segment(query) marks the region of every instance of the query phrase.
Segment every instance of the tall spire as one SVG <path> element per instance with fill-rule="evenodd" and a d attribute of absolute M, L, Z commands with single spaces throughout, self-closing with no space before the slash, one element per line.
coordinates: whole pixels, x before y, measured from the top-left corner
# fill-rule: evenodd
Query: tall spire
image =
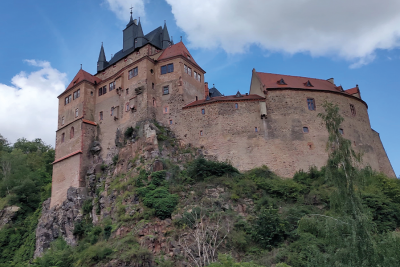
<path fill-rule="evenodd" d="M 140 47 L 144 45 L 146 41 L 143 37 L 144 37 L 144 36 L 140 20 L 140 16 L 139 19 L 139 21 L 138 26 L 136 30 L 136 37 L 135 48 L 138 47 Z"/>
<path fill-rule="evenodd" d="M 97 71 L 100 71 L 104 69 L 108 64 L 108 62 L 106 60 L 105 51 L 104 53 L 103 43 L 102 43 L 100 52 L 99 57 L 97 64 Z"/>
<path fill-rule="evenodd" d="M 165 20 L 164 22 L 164 26 L 162 34 L 162 49 L 164 49 L 168 47 L 169 47 L 170 43 L 170 38 L 167 27 L 166 22 Z"/>

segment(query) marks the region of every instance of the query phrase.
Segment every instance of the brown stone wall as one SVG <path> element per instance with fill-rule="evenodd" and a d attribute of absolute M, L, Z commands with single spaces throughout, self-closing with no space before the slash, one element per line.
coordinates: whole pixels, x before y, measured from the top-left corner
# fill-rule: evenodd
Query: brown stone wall
<path fill-rule="evenodd" d="M 210 104 L 183 110 L 185 120 L 181 120 L 176 128 L 179 135 L 185 143 L 191 143 L 197 146 L 204 146 L 210 154 L 216 156 L 220 160 L 228 160 L 241 170 L 247 170 L 264 164 L 283 177 L 292 177 L 295 172 L 301 169 L 306 170 L 313 165 L 320 167 L 326 164 L 327 157 L 326 146 L 328 134 L 321 119 L 317 116 L 319 112 L 323 112 L 322 103 L 327 100 L 339 105 L 340 111 L 345 120 L 342 125 L 344 132 L 344 137 L 352 141 L 354 150 L 364 153 L 362 166 L 370 165 L 374 170 L 381 171 L 393 178 L 393 171 L 389 165 L 378 162 L 378 157 L 383 157 L 388 162 L 386 155 L 376 149 L 374 145 L 376 138 L 370 126 L 366 105 L 358 99 L 337 94 L 324 92 L 287 90 L 269 91 L 266 98 L 267 112 L 267 119 L 260 119 L 260 108 L 258 102 L 239 102 L 239 110 L 234 109 L 234 102 Z M 307 101 L 308 97 L 315 98 L 316 111 L 308 110 Z M 352 116 L 350 110 L 350 103 L 355 106 L 357 114 Z M 303 133 L 303 127 L 308 127 L 309 133 Z M 201 108 L 205 109 L 206 115 L 201 114 Z M 199 132 L 203 130 L 203 137 Z M 255 133 L 255 127 L 259 129 Z"/>
<path fill-rule="evenodd" d="M 56 140 L 55 159 L 57 160 L 67 155 L 75 152 L 81 150 L 81 144 L 82 138 L 81 140 L 82 128 L 82 121 L 79 117 L 79 119 L 77 119 L 73 122 L 60 129 L 56 132 Z M 74 134 L 73 138 L 70 138 L 70 133 L 72 126 L 74 129 Z M 63 132 L 65 135 L 64 142 L 62 142 L 62 136 Z"/>
<path fill-rule="evenodd" d="M 390 177 L 396 177 L 396 176 L 393 169 L 389 159 L 384 148 L 379 135 L 376 131 L 372 130 L 374 138 L 374 150 L 376 154 L 381 172 L 384 173 Z"/>
<path fill-rule="evenodd" d="M 73 187 L 80 187 L 79 178 L 79 173 L 81 157 L 81 154 L 77 154 L 53 165 L 52 187 L 51 202 L 50 206 L 52 207 L 60 204 L 66 199 L 67 193 L 68 188 Z"/>

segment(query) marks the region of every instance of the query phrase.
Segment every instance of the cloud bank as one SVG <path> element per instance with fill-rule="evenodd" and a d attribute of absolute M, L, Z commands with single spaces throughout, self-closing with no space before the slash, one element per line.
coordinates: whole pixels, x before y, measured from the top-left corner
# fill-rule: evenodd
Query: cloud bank
<path fill-rule="evenodd" d="M 19 138 L 25 137 L 29 140 L 36 138 L 40 138 L 48 144 L 54 146 L 55 140 L 55 133 L 57 126 L 57 120 L 58 104 L 57 97 L 65 89 L 66 81 L 66 75 L 51 67 L 50 63 L 45 61 L 25 60 L 26 63 L 32 66 L 40 68 L 39 70 L 29 73 L 21 72 L 13 77 L 11 81 L 12 86 L 5 85 L 0 83 L 0 133 L 11 142 L 15 142 Z"/>
<path fill-rule="evenodd" d="M 140 16 L 144 17 L 145 13 L 144 7 L 145 5 L 145 1 L 143 0 L 105 0 L 108 5 L 111 11 L 115 13 L 120 20 L 125 21 L 129 21 L 130 14 L 129 13 L 131 7 L 133 7 L 132 11 L 133 15 L 134 18 Z"/>
<path fill-rule="evenodd" d="M 352 67 L 357 67 L 371 62 L 375 57 L 374 52 L 378 49 L 390 49 L 399 47 L 400 27 L 400 0 L 338 0 L 332 1 L 310 0 L 209 0 L 165 0 L 170 4 L 178 26 L 186 33 L 191 46 L 201 48 L 215 48 L 220 47 L 229 53 L 241 53 L 246 51 L 250 45 L 256 44 L 264 49 L 292 54 L 305 52 L 315 56 L 338 56 L 353 63 Z"/>

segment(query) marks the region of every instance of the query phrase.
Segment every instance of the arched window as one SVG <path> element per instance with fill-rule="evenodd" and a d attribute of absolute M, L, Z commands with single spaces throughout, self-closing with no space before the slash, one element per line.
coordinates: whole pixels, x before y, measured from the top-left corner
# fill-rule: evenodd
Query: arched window
<path fill-rule="evenodd" d="M 70 138 L 71 140 L 74 136 L 74 127 L 71 127 L 70 134 Z"/>

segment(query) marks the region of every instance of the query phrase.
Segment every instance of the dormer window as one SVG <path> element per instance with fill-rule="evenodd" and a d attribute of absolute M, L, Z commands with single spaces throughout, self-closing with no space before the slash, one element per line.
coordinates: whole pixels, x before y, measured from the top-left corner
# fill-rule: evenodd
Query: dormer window
<path fill-rule="evenodd" d="M 307 87 L 313 87 L 313 86 L 309 80 L 305 83 L 303 84 Z"/>
<path fill-rule="evenodd" d="M 277 83 L 280 85 L 287 85 L 282 77 Z"/>
<path fill-rule="evenodd" d="M 234 96 L 237 97 L 242 97 L 242 94 L 238 91 L 236 95 Z"/>

